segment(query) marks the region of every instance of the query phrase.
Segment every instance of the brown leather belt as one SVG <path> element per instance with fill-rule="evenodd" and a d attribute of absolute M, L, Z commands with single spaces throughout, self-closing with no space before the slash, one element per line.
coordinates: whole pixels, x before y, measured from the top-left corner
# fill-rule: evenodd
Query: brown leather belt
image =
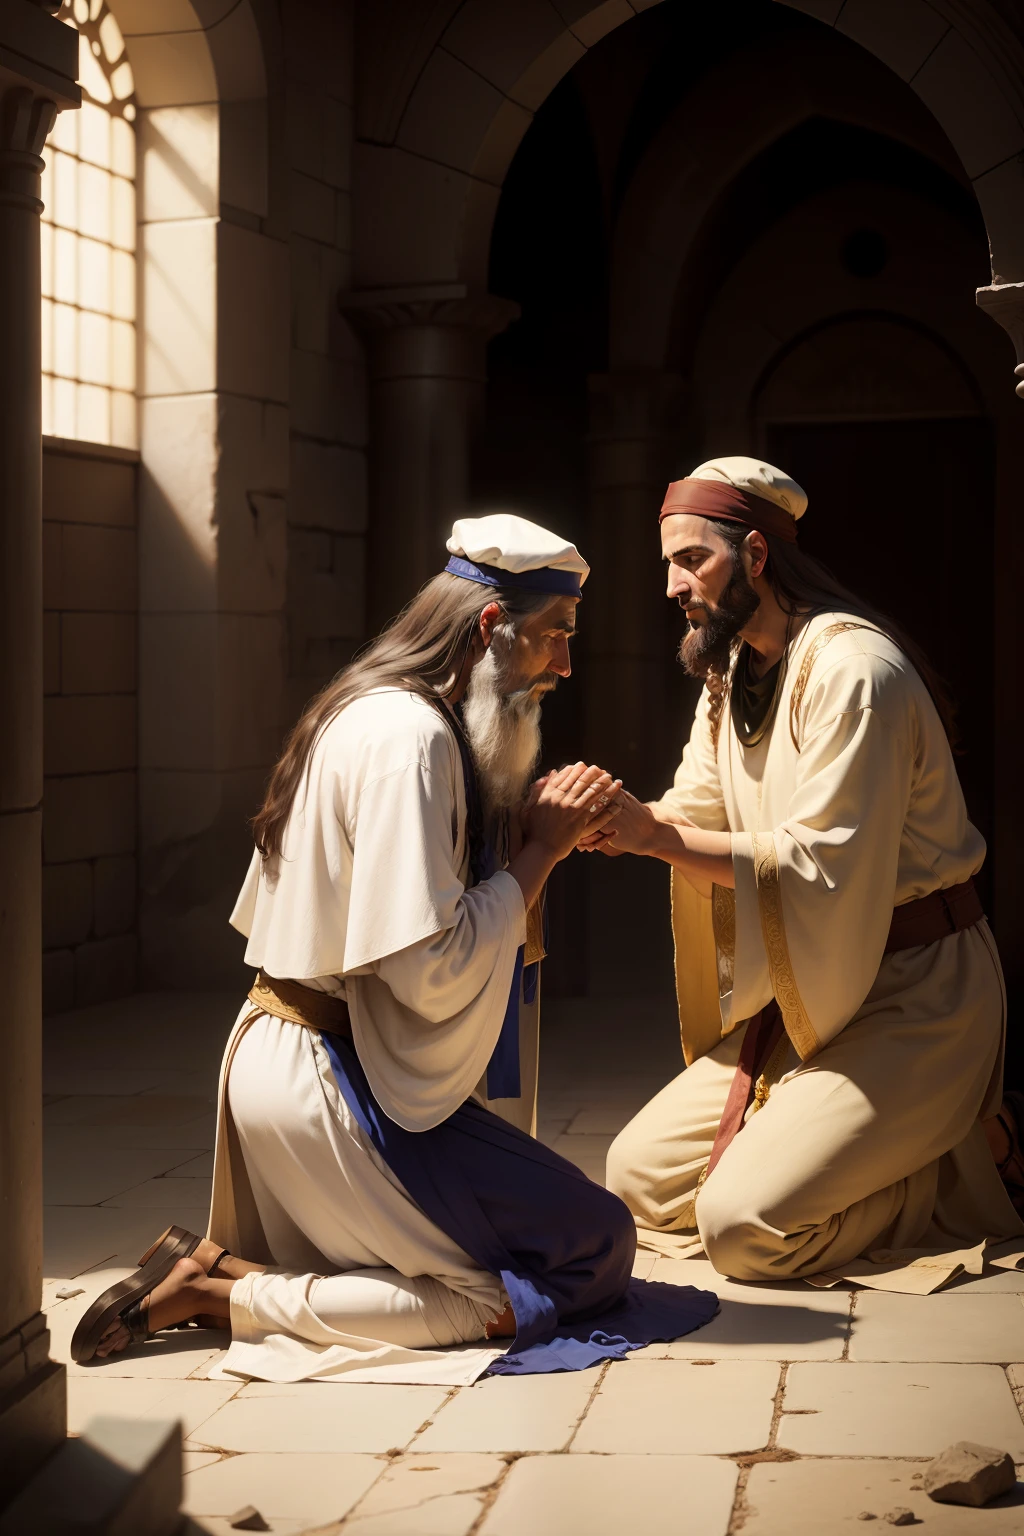
<path fill-rule="evenodd" d="M 974 926 L 985 915 L 972 878 L 901 905 L 894 909 L 884 953 L 930 944 Z M 765 1069 L 784 1032 L 784 1023 L 777 1002 L 773 1000 L 748 1021 L 737 1067 L 706 1169 L 697 1188 L 713 1169 L 743 1124 L 758 1079 Z"/>
<path fill-rule="evenodd" d="M 261 970 L 248 994 L 250 1000 L 262 1011 L 318 1031 L 341 1036 L 351 1043 L 353 1039 L 348 1005 L 345 1000 L 310 988 L 293 980 L 280 980 L 268 976 Z"/>

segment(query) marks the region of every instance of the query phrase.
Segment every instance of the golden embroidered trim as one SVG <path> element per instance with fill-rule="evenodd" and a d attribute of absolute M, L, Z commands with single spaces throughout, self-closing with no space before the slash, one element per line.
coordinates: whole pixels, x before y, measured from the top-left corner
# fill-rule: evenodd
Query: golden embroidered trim
<path fill-rule="evenodd" d="M 712 887 L 712 923 L 715 941 L 719 991 L 720 997 L 728 994 L 733 987 L 736 936 L 735 891 L 715 884 Z"/>
<path fill-rule="evenodd" d="M 782 902 L 778 859 L 772 834 L 753 833 L 752 837 L 754 870 L 763 936 L 774 996 L 780 1008 L 787 1033 L 802 1060 L 807 1060 L 820 1049 L 820 1043 L 802 1002 L 793 970 L 786 936 Z"/>
<path fill-rule="evenodd" d="M 788 1035 L 783 1034 L 774 1049 L 755 1085 L 753 1104 L 750 1113 L 755 1113 L 767 1104 L 771 1089 L 781 1078 L 790 1043 Z"/>
<path fill-rule="evenodd" d="M 797 717 L 809 682 L 812 669 L 820 653 L 831 639 L 847 631 L 858 629 L 873 629 L 873 626 L 850 620 L 843 620 L 828 626 L 817 635 L 807 649 L 791 693 L 790 708 L 790 726 L 792 741 L 798 752 L 800 747 L 797 735 Z"/>

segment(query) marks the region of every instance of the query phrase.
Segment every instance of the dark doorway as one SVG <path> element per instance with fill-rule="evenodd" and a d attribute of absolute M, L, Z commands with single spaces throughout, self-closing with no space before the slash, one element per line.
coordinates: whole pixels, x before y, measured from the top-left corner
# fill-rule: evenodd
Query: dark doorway
<path fill-rule="evenodd" d="M 990 853 L 979 882 L 987 910 L 991 912 L 993 795 L 993 533 L 994 445 L 991 424 L 981 417 L 934 420 L 769 425 L 766 456 L 795 477 L 808 493 L 810 509 L 801 525 L 801 546 L 828 565 L 839 580 L 892 615 L 921 646 L 946 682 L 956 706 L 959 735 L 956 762 L 971 817 L 989 843 Z"/>

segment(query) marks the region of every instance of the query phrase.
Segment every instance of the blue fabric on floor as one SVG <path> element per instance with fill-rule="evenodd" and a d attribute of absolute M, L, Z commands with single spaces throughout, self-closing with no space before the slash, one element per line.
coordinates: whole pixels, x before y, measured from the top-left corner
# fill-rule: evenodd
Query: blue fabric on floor
<path fill-rule="evenodd" d="M 471 1100 L 431 1131 L 412 1133 L 394 1124 L 376 1102 L 354 1049 L 338 1035 L 322 1035 L 339 1088 L 365 1134 L 414 1201 L 484 1272 L 501 1277 L 516 1316 L 517 1334 L 501 1366 L 510 1373 L 557 1369 L 578 1369 L 652 1341 L 682 1336 L 717 1312 L 717 1297 L 690 1288 L 648 1284 L 630 1279 L 636 1244 L 635 1223 L 625 1204 L 561 1156 Z M 549 1348 L 557 1334 L 561 1350 L 556 1363 L 541 1365 L 533 1347 Z M 708 1297 L 704 1315 L 695 1315 L 695 1296 Z M 539 1363 L 520 1363 L 528 1354 Z"/>

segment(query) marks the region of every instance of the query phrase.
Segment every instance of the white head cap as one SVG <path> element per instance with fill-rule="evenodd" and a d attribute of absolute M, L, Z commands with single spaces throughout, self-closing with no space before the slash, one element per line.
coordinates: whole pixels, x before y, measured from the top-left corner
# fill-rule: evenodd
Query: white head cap
<path fill-rule="evenodd" d="M 452 557 L 445 569 L 450 573 L 489 586 L 511 586 L 578 597 L 590 569 L 574 545 L 551 532 L 515 514 L 499 513 L 476 518 L 461 518 L 455 522 L 446 547 Z"/>
<path fill-rule="evenodd" d="M 794 480 L 779 469 L 763 461 L 738 455 L 718 458 L 708 461 L 691 471 L 688 478 L 722 483 L 769 500 L 786 512 L 796 521 L 806 512 L 808 501 L 806 493 Z"/>

